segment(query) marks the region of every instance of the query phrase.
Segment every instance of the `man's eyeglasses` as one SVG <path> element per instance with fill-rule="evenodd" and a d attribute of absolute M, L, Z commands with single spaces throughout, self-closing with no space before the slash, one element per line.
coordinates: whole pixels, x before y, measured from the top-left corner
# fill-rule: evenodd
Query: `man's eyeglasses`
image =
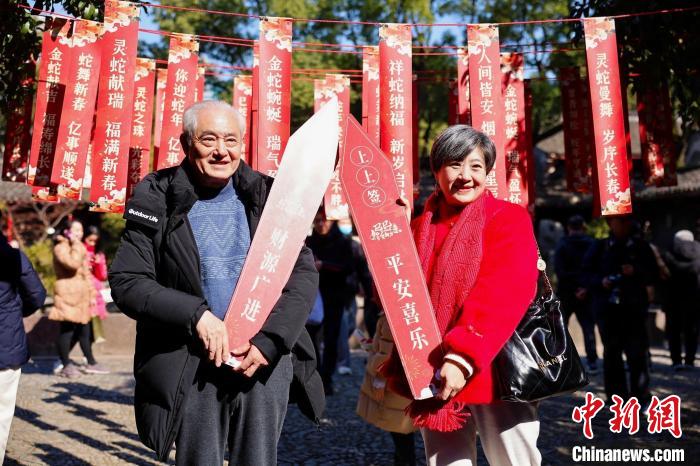
<path fill-rule="evenodd" d="M 225 136 L 225 137 L 210 135 L 206 135 L 201 137 L 195 137 L 194 139 L 202 145 L 207 148 L 212 148 L 216 147 L 218 140 L 222 138 L 224 145 L 227 149 L 234 149 L 238 148 L 239 144 L 239 140 L 234 136 Z"/>

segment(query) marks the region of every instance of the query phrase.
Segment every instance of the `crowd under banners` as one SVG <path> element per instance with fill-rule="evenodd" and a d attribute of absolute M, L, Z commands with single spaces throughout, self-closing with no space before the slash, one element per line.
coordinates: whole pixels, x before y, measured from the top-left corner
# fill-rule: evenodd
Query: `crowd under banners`
<path fill-rule="evenodd" d="M 102 49 L 95 127 L 94 150 L 91 161 L 92 179 L 90 191 L 91 211 L 104 212 L 123 212 L 125 202 L 128 168 L 134 92 L 134 76 L 136 61 L 140 7 L 136 4 L 125 2 L 112 2 L 105 15 L 104 34 L 100 42 Z"/>
<path fill-rule="evenodd" d="M 258 95 L 259 102 L 257 152 L 257 171 L 275 177 L 290 134 L 291 114 L 291 78 L 292 56 L 292 22 L 290 18 L 266 17 L 260 19 Z"/>
<path fill-rule="evenodd" d="M 390 23 L 380 25 L 379 38 L 380 128 L 380 148 L 391 159 L 394 175 L 401 197 L 408 199 L 413 209 L 413 178 L 412 160 L 413 156 L 412 87 L 412 33 L 411 25 Z"/>
<path fill-rule="evenodd" d="M 363 126 L 375 144 L 379 145 L 380 141 L 380 119 L 379 76 L 379 50 L 378 46 L 365 46 L 363 49 L 363 72 L 362 95 L 362 119 Z"/>
<path fill-rule="evenodd" d="M 186 34 L 173 34 L 170 39 L 168 62 L 168 71 L 164 96 L 164 105 L 159 149 L 156 169 L 168 168 L 179 164 L 185 156 L 179 138 L 182 132 L 182 128 L 184 111 L 195 102 L 196 84 L 198 69 L 198 53 L 199 45 L 194 35 Z"/>
<path fill-rule="evenodd" d="M 35 64 L 30 61 L 25 64 L 27 78 L 21 82 L 22 98 L 12 103 L 7 119 L 5 142 L 5 148 L 3 156 L 2 175 L 1 179 L 5 181 L 26 182 L 27 172 L 27 165 L 31 140 L 30 128 L 32 112 L 35 78 Z"/>
<path fill-rule="evenodd" d="M 241 159 L 248 161 L 251 159 L 248 153 L 250 149 L 250 129 L 251 109 L 253 86 L 252 75 L 239 75 L 234 77 L 233 102 L 234 108 L 239 112 L 245 123 L 245 128 L 242 129 L 244 132 L 241 150 Z"/>
<path fill-rule="evenodd" d="M 632 209 L 624 123 L 615 28 L 614 20 L 610 18 L 588 18 L 583 20 L 593 123 L 598 183 L 597 189 L 600 197 L 600 209 L 602 215 L 615 215 L 632 213 Z"/>
<path fill-rule="evenodd" d="M 156 88 L 155 109 L 154 130 L 153 134 L 154 144 L 154 156 L 153 154 L 154 167 L 156 167 L 159 154 L 162 127 L 163 115 L 165 103 L 165 91 L 167 84 L 167 76 L 168 72 L 167 68 L 158 68 L 156 71 Z"/>
<path fill-rule="evenodd" d="M 318 108 L 315 100 L 315 111 L 319 111 L 325 103 L 331 100 L 334 96 L 337 98 L 338 112 L 337 119 L 339 139 L 338 146 L 339 153 L 342 153 L 344 140 L 343 136 L 344 130 L 342 122 L 344 122 L 349 112 L 350 104 L 350 77 L 340 74 L 330 74 L 326 76 L 324 85 L 322 87 L 321 99 L 318 103 Z M 349 214 L 347 201 L 341 187 L 339 176 L 340 161 L 339 160 L 324 196 L 324 207 L 326 218 L 332 220 L 347 219 Z"/>
<path fill-rule="evenodd" d="M 470 24 L 467 28 L 469 58 L 468 62 L 469 74 L 471 123 L 473 127 L 479 130 L 491 138 L 495 145 L 497 153 L 495 165 L 487 177 L 485 184 L 495 197 L 501 199 L 507 199 L 508 195 L 506 180 L 504 110 L 501 89 L 502 84 L 501 79 L 499 37 L 498 27 L 493 24 Z"/>
<path fill-rule="evenodd" d="M 96 104 L 101 63 L 101 45 L 99 40 L 103 32 L 102 23 L 83 20 L 78 20 L 75 24 L 71 42 L 71 58 L 65 62 L 69 70 L 65 96 L 61 113 L 61 123 L 58 133 L 55 156 L 51 176 L 51 184 L 57 185 L 57 193 L 60 198 L 77 200 L 81 198 L 88 150 L 92 134 L 94 110 Z"/>
<path fill-rule="evenodd" d="M 130 198 L 137 183 L 141 181 L 150 171 L 150 151 L 153 116 L 156 64 L 154 60 L 138 57 L 136 62 L 132 128 L 129 155 L 126 200 Z"/>
<path fill-rule="evenodd" d="M 277 303 L 292 271 L 300 250 L 334 170 L 338 145 L 337 102 L 334 98 L 314 115 L 289 138 L 275 181 L 272 186 L 225 317 L 230 349 L 246 343 L 259 331 Z M 240 364 L 240 360 L 233 358 L 226 363 L 234 367 Z"/>
<path fill-rule="evenodd" d="M 501 55 L 502 67 L 502 90 L 504 106 L 506 170 L 507 184 L 507 200 L 527 208 L 529 203 L 528 194 L 528 185 L 529 179 L 528 174 L 527 145 L 526 110 L 524 76 L 524 62 L 522 54 L 516 53 L 506 53 Z"/>
<path fill-rule="evenodd" d="M 399 190 L 393 177 L 391 163 L 351 115 L 347 118 L 345 149 L 341 158 L 341 180 L 350 204 L 351 212 L 379 295 L 413 396 L 416 400 L 433 397 L 431 386 L 435 368 L 442 361 L 441 338 L 404 207 L 398 205 Z"/>
<path fill-rule="evenodd" d="M 257 155 L 258 153 L 257 147 L 259 122 L 259 42 L 254 40 L 253 53 L 252 85 L 251 108 L 251 112 L 248 143 L 249 151 L 249 164 L 254 170 L 258 169 L 257 163 L 258 159 Z"/>
<path fill-rule="evenodd" d="M 471 123 L 470 106 L 470 97 L 468 65 L 469 58 L 468 47 L 461 47 L 458 49 L 457 68 L 458 105 L 459 118 L 458 119 L 459 123 L 470 125 Z"/>
<path fill-rule="evenodd" d="M 35 186 L 49 187 L 61 117 L 61 113 L 68 79 L 70 47 L 71 43 L 69 36 L 73 23 L 62 18 L 47 18 L 42 39 L 42 44 L 32 138 L 28 168 L 27 184 Z"/>

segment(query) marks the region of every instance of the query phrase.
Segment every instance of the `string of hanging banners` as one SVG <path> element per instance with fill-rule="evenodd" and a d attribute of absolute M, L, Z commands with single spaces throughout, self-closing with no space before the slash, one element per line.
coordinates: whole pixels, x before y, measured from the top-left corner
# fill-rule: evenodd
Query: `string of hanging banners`
<path fill-rule="evenodd" d="M 448 124 L 471 124 L 492 138 L 497 148 L 497 161 L 486 182 L 493 195 L 532 209 L 535 202 L 535 178 L 531 117 L 533 104 L 530 80 L 525 79 L 524 54 L 585 53 L 586 70 L 563 68 L 556 77 L 561 90 L 568 190 L 594 194 L 594 208 L 603 215 L 631 213 L 629 129 L 626 125 L 626 75 L 619 70 L 615 19 L 700 10 L 696 7 L 583 19 L 568 18 L 486 24 L 437 23 L 431 24 L 395 24 L 327 19 L 282 18 L 146 3 L 107 1 L 103 23 L 59 15 L 22 5 L 27 11 L 45 16 L 37 81 L 22 83 L 28 89 L 36 85 L 36 110 L 32 121 L 32 98 L 18 103 L 8 116 L 2 180 L 28 183 L 36 201 L 51 202 L 79 198 L 87 187 L 92 211 L 121 213 L 136 183 L 152 170 L 175 166 L 185 157 L 179 142 L 185 108 L 204 98 L 206 76 L 232 79 L 232 102 L 246 122 L 242 156 L 254 168 L 274 178 L 291 131 L 292 82 L 313 84 L 315 110 L 332 97 L 338 100 L 339 132 L 349 112 L 351 85 L 361 85 L 362 127 L 390 160 L 399 194 L 412 200 L 418 178 L 418 102 L 419 82 L 447 86 Z M 673 116 L 667 87 L 642 80 L 644 86 L 637 96 L 644 174 L 649 185 L 670 185 L 676 183 L 672 128 Z M 221 15 L 259 20 L 259 39 L 184 34 L 139 28 L 140 6 Z M 499 44 L 499 28 L 508 25 L 583 22 L 585 49 L 566 42 L 543 44 Z M 293 25 L 301 21 L 378 27 L 378 45 L 339 44 L 293 41 Z M 362 69 L 292 68 L 292 53 L 352 54 L 361 57 Z M 198 53 L 202 41 L 252 49 L 251 67 L 203 62 Z M 465 27 L 467 34 L 467 45 L 413 45 L 413 27 Z M 137 57 L 138 33 L 166 36 L 170 46 L 167 61 Z M 336 170 L 323 200 L 330 218 L 348 217 L 348 204 Z M 454 70 L 414 70 L 413 57 L 441 56 L 457 58 Z"/>

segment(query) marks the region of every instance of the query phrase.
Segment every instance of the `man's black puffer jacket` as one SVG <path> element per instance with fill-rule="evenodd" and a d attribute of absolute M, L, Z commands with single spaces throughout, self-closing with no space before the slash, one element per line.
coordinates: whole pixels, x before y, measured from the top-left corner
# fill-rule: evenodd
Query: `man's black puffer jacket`
<path fill-rule="evenodd" d="M 126 207 L 125 217 L 127 221 L 120 246 L 110 268 L 109 279 L 114 301 L 123 312 L 138 322 L 134 363 L 136 422 L 140 437 L 145 445 L 155 450 L 161 462 L 167 459 L 179 427 L 183 421 L 180 408 L 193 382 L 199 363 L 212 364 L 202 356 L 202 345 L 196 334 L 196 323 L 208 307 L 202 291 L 198 251 L 187 216 L 197 198 L 186 160 L 182 165 L 149 174 L 136 188 Z M 317 373 L 313 346 L 304 326 L 318 290 L 318 276 L 311 252 L 303 247 L 281 296 L 261 330 L 251 341 L 263 354 L 271 365 L 276 364 L 280 357 L 291 352 L 295 376 L 290 389 L 290 401 L 296 401 L 304 415 L 317 422 L 325 406 L 322 384 Z M 252 170 L 242 161 L 233 176 L 233 183 L 245 207 L 252 239 L 256 229 L 273 180 Z"/>

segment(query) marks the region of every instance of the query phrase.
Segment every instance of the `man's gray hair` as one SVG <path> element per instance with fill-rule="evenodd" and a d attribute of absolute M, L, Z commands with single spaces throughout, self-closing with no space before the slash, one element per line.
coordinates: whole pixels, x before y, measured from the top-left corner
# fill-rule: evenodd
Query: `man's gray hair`
<path fill-rule="evenodd" d="M 242 137 L 246 130 L 245 125 L 245 120 L 239 112 L 231 105 L 221 100 L 205 100 L 195 103 L 186 109 L 183 116 L 183 127 L 182 129 L 188 143 L 191 144 L 196 133 L 198 116 L 200 111 L 207 110 L 214 110 L 214 109 L 226 111 L 233 113 L 237 122 Z"/>

